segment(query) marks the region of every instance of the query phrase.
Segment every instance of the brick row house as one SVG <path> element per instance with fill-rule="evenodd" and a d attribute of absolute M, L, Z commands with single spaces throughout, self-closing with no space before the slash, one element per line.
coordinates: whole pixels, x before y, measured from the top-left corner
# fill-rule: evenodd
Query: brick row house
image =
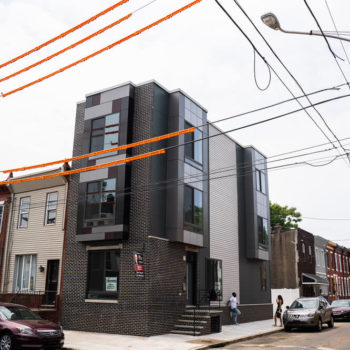
<path fill-rule="evenodd" d="M 268 178 L 266 171 L 266 157 L 252 146 L 244 147 L 207 121 L 207 110 L 182 90 L 169 91 L 154 80 L 138 85 L 127 83 L 87 95 L 85 100 L 77 104 L 73 151 L 73 156 L 104 150 L 191 127 L 195 127 L 195 132 L 156 143 L 73 161 L 72 169 L 115 161 L 161 148 L 167 148 L 166 154 L 125 164 L 110 166 L 78 174 L 13 184 L 0 188 L 0 211 L 3 223 L 1 231 L 1 289 L 0 300 L 15 301 L 47 312 L 45 316 L 60 320 L 66 329 L 148 336 L 168 332 L 192 334 L 194 309 L 201 306 L 201 325 L 196 324 L 196 334 L 206 334 L 230 321 L 226 304 L 233 291 L 237 293 L 241 313 L 240 322 L 270 319 L 272 312 L 269 262 L 271 255 Z M 56 169 L 24 176 L 55 174 L 65 169 Z"/>
<path fill-rule="evenodd" d="M 329 241 L 326 249 L 327 253 L 327 275 L 329 282 L 329 296 L 330 300 L 350 298 L 350 249 L 341 246 L 336 243 Z"/>
<path fill-rule="evenodd" d="M 299 228 L 292 230 L 281 232 L 277 226 L 271 236 L 272 246 L 271 273 L 271 288 L 278 290 L 285 289 L 290 290 L 299 289 L 298 296 L 303 296 L 307 297 L 320 295 L 325 297 L 331 301 L 337 299 L 341 299 L 350 298 L 350 268 L 349 264 L 350 250 L 326 239 L 315 235 Z"/>

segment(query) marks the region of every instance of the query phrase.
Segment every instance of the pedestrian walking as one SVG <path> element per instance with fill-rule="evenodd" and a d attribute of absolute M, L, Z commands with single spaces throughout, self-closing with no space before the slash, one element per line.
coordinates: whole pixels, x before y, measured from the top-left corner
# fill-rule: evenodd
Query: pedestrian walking
<path fill-rule="evenodd" d="M 236 293 L 234 292 L 233 291 L 232 295 L 227 303 L 228 306 L 229 304 L 230 310 L 230 316 L 233 320 L 233 324 L 236 325 L 238 325 L 237 318 L 241 313 L 239 309 L 237 307 L 237 302 Z"/>
<path fill-rule="evenodd" d="M 283 324 L 282 319 L 282 311 L 283 299 L 281 295 L 278 295 L 278 297 L 276 299 L 277 306 L 276 311 L 274 317 L 274 325 L 276 328 L 277 324 L 277 318 L 279 318 L 280 322 L 280 326 L 281 328 Z"/>

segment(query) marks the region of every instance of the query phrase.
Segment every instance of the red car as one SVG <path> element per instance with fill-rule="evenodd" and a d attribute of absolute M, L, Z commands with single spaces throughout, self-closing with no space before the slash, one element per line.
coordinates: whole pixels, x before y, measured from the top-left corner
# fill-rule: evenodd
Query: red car
<path fill-rule="evenodd" d="M 58 324 L 42 319 L 27 307 L 21 305 L 6 303 L 0 303 L 0 350 L 27 349 L 39 349 L 43 348 L 48 349 L 62 349 L 64 342 L 64 335 L 62 329 Z"/>
<path fill-rule="evenodd" d="M 350 300 L 348 299 L 344 299 L 340 300 L 334 300 L 331 304 L 333 311 L 334 320 L 350 320 Z"/>

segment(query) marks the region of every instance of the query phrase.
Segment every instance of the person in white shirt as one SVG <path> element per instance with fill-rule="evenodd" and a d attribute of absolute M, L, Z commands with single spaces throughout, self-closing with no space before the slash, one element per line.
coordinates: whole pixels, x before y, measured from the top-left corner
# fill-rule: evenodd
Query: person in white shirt
<path fill-rule="evenodd" d="M 236 325 L 238 325 L 237 320 L 237 316 L 240 315 L 240 312 L 237 307 L 237 302 L 236 293 L 234 292 L 233 291 L 232 295 L 229 300 L 227 304 L 230 306 L 230 316 L 233 320 L 233 324 Z"/>

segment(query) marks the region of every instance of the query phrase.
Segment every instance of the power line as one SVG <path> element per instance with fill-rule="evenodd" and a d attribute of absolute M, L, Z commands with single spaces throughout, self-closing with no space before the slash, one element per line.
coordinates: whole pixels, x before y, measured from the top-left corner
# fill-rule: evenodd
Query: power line
<path fill-rule="evenodd" d="M 72 28 L 51 39 L 28 51 L 2 64 L 0 64 L 0 68 L 4 67 L 10 64 L 15 62 L 20 59 L 34 52 L 39 50 L 44 47 L 64 37 L 82 27 L 90 23 L 100 17 L 129 1 L 130 0 L 122 0 L 101 12 L 91 17 L 83 22 Z"/>
<path fill-rule="evenodd" d="M 325 0 L 325 2 L 327 9 L 332 21 L 336 32 L 338 36 L 341 36 L 340 35 L 337 28 L 336 24 L 327 0 Z M 349 58 L 346 51 L 342 40 L 339 38 L 339 41 L 343 49 L 345 55 L 349 64 L 350 64 Z"/>
<path fill-rule="evenodd" d="M 302 216 L 303 220 L 305 217 L 305 219 L 316 220 L 333 221 L 350 221 L 350 218 L 324 218 L 314 217 L 310 217 Z"/>
<path fill-rule="evenodd" d="M 196 0 L 192 2 L 171 13 L 152 23 L 140 29 L 105 47 L 68 65 L 61 68 L 49 74 L 31 82 L 15 89 L 1 94 L 3 98 L 10 95 L 34 85 L 65 71 L 102 53 L 110 49 L 127 41 L 132 38 L 137 36 L 150 29 L 170 19 L 180 13 L 188 9 L 202 1 L 203 0 Z"/>
<path fill-rule="evenodd" d="M 339 58 L 334 52 L 331 47 L 328 40 L 323 31 L 314 13 L 307 2 L 307 0 L 304 0 L 304 2 L 309 11 L 311 15 L 315 21 L 324 39 L 325 40 L 329 50 L 332 54 L 333 57 L 337 65 L 347 84 L 350 90 L 350 85 L 345 74 L 340 65 L 337 59 L 338 58 Z"/>
<path fill-rule="evenodd" d="M 307 99 L 310 105 L 312 105 L 312 102 L 306 94 L 303 88 L 299 82 L 291 72 L 280 58 L 272 47 L 266 39 L 246 12 L 238 2 L 239 1 L 235 0 L 234 1 L 238 7 L 246 17 L 260 36 L 273 54 L 297 85 Z M 348 153 L 342 146 L 338 138 L 332 130 L 324 118 L 318 110 L 314 106 L 313 108 L 315 111 L 322 120 L 323 122 L 342 148 L 345 153 Z M 311 114 L 306 111 L 307 114 L 314 123 L 322 132 L 328 141 L 332 142 L 322 129 L 312 117 Z M 294 95 L 290 89 L 283 82 L 283 84 L 294 97 Z M 302 106 L 302 104 L 297 100 L 298 104 Z M 239 25 L 234 22 L 237 26 Z M 349 83 L 346 81 L 347 85 Z"/>

